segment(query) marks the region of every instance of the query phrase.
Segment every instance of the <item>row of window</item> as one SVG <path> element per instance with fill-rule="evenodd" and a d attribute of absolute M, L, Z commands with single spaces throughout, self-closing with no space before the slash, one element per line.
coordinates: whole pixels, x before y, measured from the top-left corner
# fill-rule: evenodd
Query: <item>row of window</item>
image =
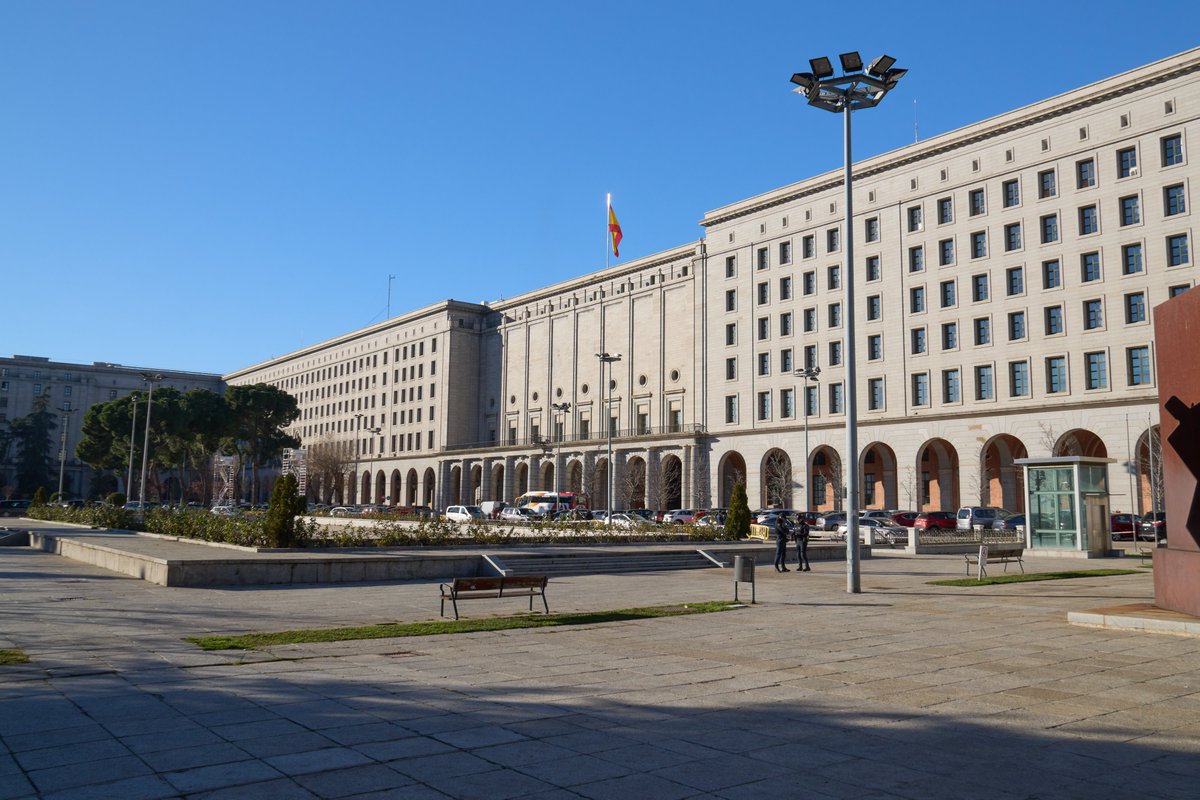
<path fill-rule="evenodd" d="M 1171 267 L 1189 264 L 1190 254 L 1187 232 L 1168 235 L 1164 241 L 1164 254 L 1167 265 Z M 1100 232 L 1097 206 L 1087 206 L 1079 209 L 1079 227 L 1081 236 Z M 1023 246 L 1022 222 L 1015 222 L 1004 227 L 1005 252 L 1019 252 Z M 952 266 L 956 264 L 956 241 L 953 236 L 939 241 L 937 245 L 938 266 Z M 986 230 L 969 234 L 970 260 L 987 257 L 987 235 Z M 924 271 L 926 266 L 925 245 L 914 245 L 908 249 L 908 268 L 911 273 Z M 1057 242 L 1059 235 L 1057 215 L 1050 215 L 1041 219 L 1041 233 L 1043 244 Z M 1131 203 L 1122 207 L 1122 214 L 1132 214 L 1133 221 L 1140 221 L 1136 196 L 1122 199 Z M 872 268 L 868 263 L 867 272 L 869 277 L 872 273 Z"/>

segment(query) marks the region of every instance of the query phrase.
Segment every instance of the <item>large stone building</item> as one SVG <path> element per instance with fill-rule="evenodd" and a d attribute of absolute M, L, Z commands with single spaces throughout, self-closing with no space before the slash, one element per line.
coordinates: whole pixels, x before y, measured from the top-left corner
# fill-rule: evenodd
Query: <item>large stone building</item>
<path fill-rule="evenodd" d="M 528 488 L 567 488 L 588 494 L 593 507 L 607 507 L 607 438 L 612 431 L 614 507 L 726 506 L 734 481 L 745 479 L 752 503 L 828 509 L 839 502 L 845 436 L 844 319 L 856 314 L 862 506 L 950 509 L 972 501 L 1023 509 L 1023 490 L 1014 458 L 1072 453 L 1116 459 L 1110 487 L 1113 510 L 1147 511 L 1152 497 L 1145 466 L 1156 394 L 1152 308 L 1196 283 L 1190 180 L 1198 171 L 1190 156 L 1200 111 L 1200 50 L 1194 50 L 1015 111 L 855 164 L 853 225 L 846 230 L 840 169 L 705 213 L 701 241 L 502 301 L 480 305 L 449 300 L 227 375 L 228 383 L 272 382 L 297 396 L 303 413 L 294 430 L 311 450 L 336 450 L 349 463 L 346 479 L 319 487 L 326 499 L 436 505 L 512 497 Z M 843 285 L 847 269 L 855 270 L 856 308 L 846 308 Z M 855 264 L 844 263 L 844 237 L 854 236 Z M 805 382 L 795 370 L 817 367 L 820 379 Z M 597 353 L 621 354 L 609 373 Z"/>

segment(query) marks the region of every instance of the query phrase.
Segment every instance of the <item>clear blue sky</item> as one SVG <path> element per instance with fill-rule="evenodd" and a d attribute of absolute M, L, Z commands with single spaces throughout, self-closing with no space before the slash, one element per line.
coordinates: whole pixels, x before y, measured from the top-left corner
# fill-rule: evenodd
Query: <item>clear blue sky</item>
<path fill-rule="evenodd" d="M 876 155 L 913 141 L 913 100 L 918 101 L 921 137 L 932 136 L 1194 47 L 1200 10 L 1185 2 L 860 3 L 852 6 L 790 2 L 390 2 L 118 1 L 4 0 L 0 7 L 0 253 L 3 293 L 0 354 L 36 354 L 60 360 L 227 372 L 384 319 L 389 274 L 393 274 L 393 315 L 448 298 L 479 302 L 513 295 L 604 267 L 604 192 L 611 192 L 624 232 L 623 259 L 636 258 L 701 238 L 697 219 L 711 209 L 839 166 L 841 122 L 792 96 L 788 79 L 814 56 L 858 48 L 867 58 L 886 51 L 911 71 L 883 105 L 856 118 L 856 156 Z"/>

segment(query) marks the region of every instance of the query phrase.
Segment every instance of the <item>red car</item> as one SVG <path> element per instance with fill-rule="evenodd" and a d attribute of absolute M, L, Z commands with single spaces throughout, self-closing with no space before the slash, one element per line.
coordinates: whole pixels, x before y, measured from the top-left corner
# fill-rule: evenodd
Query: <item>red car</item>
<path fill-rule="evenodd" d="M 892 513 L 891 518 L 892 522 L 899 526 L 909 528 L 915 526 L 915 522 L 920 512 L 904 511 Z"/>
<path fill-rule="evenodd" d="M 1141 525 L 1141 520 L 1136 514 L 1122 513 L 1115 513 L 1110 516 L 1110 529 L 1113 541 L 1124 539 L 1133 540 L 1140 529 Z"/>
<path fill-rule="evenodd" d="M 952 530 L 956 529 L 957 523 L 957 514 L 953 512 L 936 511 L 938 512 L 924 512 L 918 515 L 914 522 L 914 527 L 920 529 L 948 529 Z"/>

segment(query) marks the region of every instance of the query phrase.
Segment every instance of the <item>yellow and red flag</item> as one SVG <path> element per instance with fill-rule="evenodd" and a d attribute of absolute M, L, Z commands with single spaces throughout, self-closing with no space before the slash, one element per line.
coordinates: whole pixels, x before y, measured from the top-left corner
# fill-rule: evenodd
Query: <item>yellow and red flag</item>
<path fill-rule="evenodd" d="M 620 225 L 610 202 L 608 208 L 608 227 L 611 245 L 614 256 L 619 257 L 618 247 L 623 237 Z"/>

